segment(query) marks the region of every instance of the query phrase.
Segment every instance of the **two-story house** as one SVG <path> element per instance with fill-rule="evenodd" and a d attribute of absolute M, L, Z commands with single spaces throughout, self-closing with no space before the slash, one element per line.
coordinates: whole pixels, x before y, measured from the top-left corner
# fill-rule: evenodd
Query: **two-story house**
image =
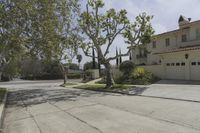
<path fill-rule="evenodd" d="M 191 22 L 191 19 L 186 17 L 180 16 L 179 21 L 178 19 L 179 28 L 176 30 L 171 31 L 160 34 L 154 36 L 151 43 L 147 44 L 146 48 L 142 47 L 135 47 L 132 51 L 132 59 L 135 64 L 140 65 L 145 65 L 144 67 L 150 71 L 151 71 L 156 75 L 163 79 L 170 79 L 193 80 L 200 80 L 200 20 Z"/>

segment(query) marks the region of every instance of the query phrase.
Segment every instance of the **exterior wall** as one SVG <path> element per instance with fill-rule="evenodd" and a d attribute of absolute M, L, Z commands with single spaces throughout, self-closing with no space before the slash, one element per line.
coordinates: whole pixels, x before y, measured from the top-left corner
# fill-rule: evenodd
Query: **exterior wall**
<path fill-rule="evenodd" d="M 133 49 L 132 50 L 132 60 L 134 64 L 137 64 L 138 63 L 136 57 L 137 54 L 139 54 L 138 50 L 137 49 L 137 48 Z"/>
<path fill-rule="evenodd" d="M 100 77 L 99 74 L 99 69 L 90 69 L 90 70 L 92 73 L 92 78 L 95 79 L 99 78 Z"/>
<path fill-rule="evenodd" d="M 164 69 L 162 65 L 149 65 L 145 66 L 138 66 L 144 68 L 146 70 L 151 72 L 156 76 L 162 79 L 164 79 Z"/>
<path fill-rule="evenodd" d="M 122 76 L 124 74 L 117 68 L 112 68 L 112 70 L 113 78 L 116 79 Z"/>
<path fill-rule="evenodd" d="M 139 64 L 147 64 L 147 57 L 145 57 L 143 56 L 144 54 L 144 50 L 141 51 L 142 56 L 140 56 L 141 57 L 137 56 L 140 55 L 139 48 L 136 48 L 132 50 L 132 59 L 133 63 L 138 65 Z"/>
<path fill-rule="evenodd" d="M 168 79 L 167 77 L 170 73 L 171 70 L 171 74 L 172 78 L 169 78 L 171 79 L 175 79 L 190 80 L 200 80 L 200 65 L 197 66 L 196 69 L 192 68 L 191 64 L 193 61 L 200 62 L 200 58 L 199 53 L 200 55 L 200 50 L 193 50 L 191 51 L 179 52 L 171 53 L 160 55 L 161 60 L 162 58 L 162 63 L 159 65 L 153 65 L 139 66 L 151 72 L 158 77 L 162 79 Z M 169 63 L 175 63 L 175 67 L 174 65 L 171 69 L 167 68 L 167 64 Z M 183 66 L 176 66 L 176 63 L 185 63 L 185 65 Z M 188 54 L 188 59 L 185 58 L 185 54 Z M 194 76 L 195 75 L 197 76 Z"/>
<path fill-rule="evenodd" d="M 182 47 L 195 45 L 199 45 L 200 43 L 200 38 L 197 38 L 196 30 L 199 29 L 200 31 L 200 25 L 198 24 L 194 24 L 196 25 L 192 25 L 189 29 L 188 31 L 189 33 L 189 37 L 187 42 L 180 42 L 181 45 L 180 46 Z"/>
<path fill-rule="evenodd" d="M 136 57 L 137 54 L 139 54 L 139 48 L 136 47 L 133 51 L 133 62 L 138 65 L 145 61 L 147 66 L 140 66 L 150 71 L 156 75 L 157 76 L 163 79 L 174 79 L 195 80 L 200 80 L 200 50 L 195 50 L 178 52 L 168 53 L 164 53 L 164 51 L 166 51 L 179 48 L 200 45 L 200 21 L 194 22 L 189 22 L 188 20 L 188 23 L 180 26 L 178 30 L 173 30 L 175 31 L 168 32 L 155 36 L 151 43 L 147 44 L 146 48 L 148 52 L 147 57 L 141 61 L 141 59 Z M 182 42 L 182 35 L 186 35 L 188 37 L 187 38 L 186 42 Z M 170 45 L 166 47 L 166 39 L 169 38 L 170 40 Z M 156 48 L 153 48 L 153 41 L 156 41 Z M 187 53 L 189 56 L 187 60 L 185 56 Z M 193 62 L 196 62 L 197 65 L 192 65 Z M 162 53 L 163 51 L 163 54 L 155 54 L 158 53 Z M 179 64 L 183 63 L 182 64 L 184 65 L 178 65 Z M 199 30 L 198 33 L 197 35 L 197 30 Z M 176 65 L 172 65 L 175 64 L 179 63 Z"/>
<path fill-rule="evenodd" d="M 184 28 L 188 28 L 189 36 L 189 41 L 192 41 L 197 40 L 196 35 L 196 30 L 199 29 L 200 29 L 200 24 L 198 23 L 194 23 L 196 24 L 189 24 L 184 27 L 183 27 L 179 30 L 183 31 Z M 198 38 L 198 40 L 199 40 L 199 39 Z"/>
<path fill-rule="evenodd" d="M 173 33 L 168 33 L 170 34 L 165 34 L 161 36 L 157 36 L 154 40 L 156 41 L 156 48 L 154 48 L 152 47 L 152 43 L 150 43 L 147 45 L 147 49 L 149 53 L 147 57 L 147 64 L 160 64 L 160 62 L 161 58 L 157 55 L 153 54 L 156 53 L 158 53 L 165 50 L 176 48 L 178 47 L 177 36 L 177 34 Z M 165 41 L 168 37 L 170 40 L 170 45 L 168 46 L 166 46 L 166 42 Z"/>

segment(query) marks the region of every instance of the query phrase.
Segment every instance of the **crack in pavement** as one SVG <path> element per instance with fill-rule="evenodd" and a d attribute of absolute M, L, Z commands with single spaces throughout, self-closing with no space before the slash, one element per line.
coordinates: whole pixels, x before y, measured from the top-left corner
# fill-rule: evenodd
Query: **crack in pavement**
<path fill-rule="evenodd" d="M 32 117 L 32 119 L 35 123 L 40 133 L 43 133 L 40 127 L 39 126 L 39 125 L 32 114 L 31 113 L 28 109 L 28 105 L 26 104 L 22 98 L 21 96 L 20 99 L 22 102 L 26 110 L 30 116 L 31 119 Z"/>
<path fill-rule="evenodd" d="M 12 122 L 24 120 L 32 117 L 31 116 L 27 117 L 26 117 L 13 120 L 5 121 L 9 123 L 10 122 Z"/>
<path fill-rule="evenodd" d="M 86 105 L 75 107 L 70 108 L 63 111 L 68 111 L 79 108 L 83 108 L 92 106 L 99 105 L 95 103 L 95 104 Z"/>
<path fill-rule="evenodd" d="M 61 111 L 65 113 L 71 116 L 81 122 L 94 129 L 101 133 L 103 133 L 101 130 L 96 127 L 93 126 L 86 122 L 87 121 L 82 120 L 79 118 L 68 112 L 66 111 L 68 110 L 64 110 L 55 105 L 49 101 L 48 102 L 48 98 L 46 98 L 43 96 L 42 95 L 42 100 L 46 102 L 44 103 L 49 103 L 51 105 L 55 107 L 59 110 L 61 110 L 59 111 L 52 112 L 50 113 L 60 112 Z M 29 112 L 29 113 L 32 119 L 33 119 L 37 126 L 40 131 L 40 133 L 42 133 L 42 131 L 39 126 L 37 122 L 34 117 L 28 109 L 27 110 L 28 107 L 25 102 L 21 99 L 21 100 L 25 106 L 27 111 L 28 112 Z M 97 104 L 93 104 L 91 105 L 87 105 L 81 106 L 81 108 L 89 106 L 94 106 Z M 77 108 L 79 108 L 78 106 Z M 35 116 L 37 116 L 36 114 Z"/>
<path fill-rule="evenodd" d="M 79 118 L 75 116 L 69 112 L 68 112 L 65 110 L 64 110 L 57 106 L 48 102 L 50 104 L 63 112 L 66 113 L 79 121 L 83 123 L 96 130 L 101 133 L 103 133 L 101 130 L 94 126 Z M 93 104 L 93 106 L 94 106 L 94 105 Z"/>

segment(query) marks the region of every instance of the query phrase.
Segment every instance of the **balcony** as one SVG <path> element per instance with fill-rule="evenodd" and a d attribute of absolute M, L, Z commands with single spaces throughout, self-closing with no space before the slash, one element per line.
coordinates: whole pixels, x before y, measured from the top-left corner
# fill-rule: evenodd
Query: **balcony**
<path fill-rule="evenodd" d="M 185 42 L 180 42 L 180 47 L 184 47 L 191 46 L 200 45 L 200 38 L 199 40 L 195 39 L 197 40 L 189 40 Z"/>

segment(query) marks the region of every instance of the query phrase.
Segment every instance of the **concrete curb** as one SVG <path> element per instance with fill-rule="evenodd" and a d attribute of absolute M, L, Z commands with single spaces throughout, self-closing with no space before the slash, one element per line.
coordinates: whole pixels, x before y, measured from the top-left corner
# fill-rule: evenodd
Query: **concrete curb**
<path fill-rule="evenodd" d="M 1 105 L 0 106 L 0 132 L 2 132 L 3 120 L 4 120 L 5 112 L 5 108 L 7 100 L 7 95 L 8 93 L 6 88 L 6 92 L 3 100 Z"/>
<path fill-rule="evenodd" d="M 136 96 L 146 97 L 153 98 L 164 99 L 171 100 L 180 101 L 191 102 L 200 103 L 200 101 L 195 100 L 183 99 L 176 98 L 166 97 L 155 96 L 143 95 L 138 95 Z"/>

